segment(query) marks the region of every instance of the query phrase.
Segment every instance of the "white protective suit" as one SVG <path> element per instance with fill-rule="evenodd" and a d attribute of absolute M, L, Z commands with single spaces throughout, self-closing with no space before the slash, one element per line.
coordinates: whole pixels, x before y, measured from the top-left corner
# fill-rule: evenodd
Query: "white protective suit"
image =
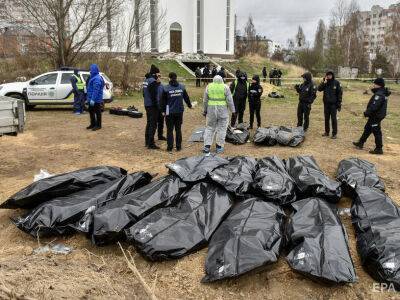
<path fill-rule="evenodd" d="M 216 144 L 222 147 L 225 145 L 225 140 L 227 132 L 229 121 L 229 116 L 228 105 L 231 113 L 236 113 L 232 95 L 229 87 L 225 85 L 223 80 L 221 76 L 218 75 L 213 78 L 213 83 L 224 84 L 225 91 L 226 105 L 224 106 L 209 106 L 208 103 L 209 98 L 208 95 L 208 86 L 206 89 L 204 95 L 204 112 L 207 117 L 206 128 L 204 136 L 204 146 L 212 146 L 214 137 L 216 135 Z"/>

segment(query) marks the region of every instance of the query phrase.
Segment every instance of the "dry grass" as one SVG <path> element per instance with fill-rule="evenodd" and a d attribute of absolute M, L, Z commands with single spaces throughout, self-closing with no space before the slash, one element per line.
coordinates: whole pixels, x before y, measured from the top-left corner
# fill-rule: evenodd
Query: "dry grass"
<path fill-rule="evenodd" d="M 180 158 L 200 154 L 202 144 L 185 145 L 183 152 L 170 155 L 165 150 L 165 143 L 160 144 L 164 150 L 152 152 L 145 149 L 143 135 L 145 119 L 132 119 L 104 114 L 104 130 L 94 133 L 86 130 L 88 116 L 75 117 L 70 110 L 54 108 L 29 111 L 26 133 L 13 137 L 3 136 L 0 140 L 1 155 L 0 160 L 0 202 L 31 182 L 34 174 L 43 168 L 53 173 L 59 173 L 95 165 L 116 165 L 131 171 L 145 170 L 152 173 L 167 174 L 164 164 Z M 57 238 L 56 242 L 65 244 L 74 248 L 72 253 L 66 256 L 53 254 L 35 255 L 32 250 L 37 247 L 37 241 L 19 230 L 10 222 L 10 218 L 22 214 L 22 211 L 2 210 L 0 216 L 0 284 L 17 296 L 44 299 L 147 299 L 148 295 L 140 280 L 128 266 L 125 258 L 117 245 L 100 248 L 92 246 L 90 241 L 83 236 L 77 235 Z M 357 254 L 355 238 L 350 218 L 343 215 L 343 221 L 349 235 L 351 253 L 354 260 L 359 282 L 353 285 L 327 287 L 290 271 L 283 257 L 271 268 L 230 280 L 208 285 L 201 284 L 200 280 L 204 275 L 205 249 L 180 260 L 158 263 L 148 263 L 130 247 L 136 267 L 145 281 L 158 299 L 395 299 L 397 294 L 373 293 L 373 280 L 362 268 Z M 361 115 L 369 96 L 362 95 L 366 85 L 346 88 L 345 100 L 340 118 L 340 129 L 339 140 L 322 139 L 323 121 L 321 98 L 314 105 L 311 118 L 311 127 L 304 144 L 298 148 L 258 148 L 250 143 L 242 146 L 227 145 L 226 156 L 245 155 L 257 157 L 277 155 L 283 158 L 298 155 L 313 154 L 323 170 L 333 177 L 340 159 L 355 156 L 366 159 L 376 164 L 379 172 L 386 184 L 388 193 L 396 202 L 400 204 L 400 127 L 397 116 L 400 112 L 400 97 L 397 91 L 390 101 L 390 115 L 383 125 L 385 137 L 385 155 L 381 157 L 370 156 L 367 151 L 357 151 L 350 144 L 360 136 L 365 120 Z M 286 125 L 291 126 L 295 124 L 297 102 L 292 91 L 284 87 L 280 89 L 288 96 L 283 100 L 266 99 L 263 103 L 262 113 L 264 125 Z M 185 113 L 183 134 L 185 142 L 195 127 L 204 123 L 200 107 Z M 143 111 L 139 93 L 132 98 L 119 99 L 114 105 L 123 106 L 134 104 Z M 198 100 L 203 90 L 190 87 L 188 92 Z M 347 207 L 351 204 L 347 198 L 340 203 L 340 207 Z M 371 139 L 366 148 L 374 147 Z M 8 294 L 0 293 L 0 297 L 9 298 Z M 43 245 L 51 240 L 41 240 Z M 126 249 L 130 245 L 121 245 Z"/>

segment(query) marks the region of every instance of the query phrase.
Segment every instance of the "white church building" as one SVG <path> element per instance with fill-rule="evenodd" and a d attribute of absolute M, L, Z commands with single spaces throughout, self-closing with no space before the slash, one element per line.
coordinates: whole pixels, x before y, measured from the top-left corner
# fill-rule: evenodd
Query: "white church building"
<path fill-rule="evenodd" d="M 133 52 L 148 52 L 165 53 L 169 52 L 180 53 L 202 53 L 212 56 L 234 56 L 235 17 L 235 0 L 139 0 L 142 1 L 149 1 L 148 6 L 147 24 L 142 26 L 147 28 L 148 34 L 142 35 L 137 34 Z M 127 20 L 132 19 L 135 10 L 131 11 L 128 8 L 125 12 Z"/>

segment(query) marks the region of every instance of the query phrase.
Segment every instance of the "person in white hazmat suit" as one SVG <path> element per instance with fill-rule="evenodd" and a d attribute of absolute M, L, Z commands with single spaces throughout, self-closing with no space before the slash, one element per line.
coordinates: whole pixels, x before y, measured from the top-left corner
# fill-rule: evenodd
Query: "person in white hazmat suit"
<path fill-rule="evenodd" d="M 225 140 L 229 121 L 229 108 L 232 114 L 236 113 L 232 95 L 228 86 L 224 84 L 223 78 L 218 75 L 213 78 L 213 82 L 207 86 L 204 95 L 204 115 L 207 119 L 206 124 L 206 128 L 204 136 L 204 154 L 209 155 L 214 138 L 216 134 L 216 153 L 221 155 L 224 151 Z"/>

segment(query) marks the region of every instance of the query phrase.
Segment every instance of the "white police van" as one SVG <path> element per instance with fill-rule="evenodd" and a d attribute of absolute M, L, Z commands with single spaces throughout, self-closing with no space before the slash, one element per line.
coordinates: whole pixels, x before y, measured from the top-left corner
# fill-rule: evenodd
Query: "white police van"
<path fill-rule="evenodd" d="M 73 70 L 69 68 L 65 68 L 59 70 L 42 74 L 26 82 L 17 82 L 4 84 L 0 85 L 0 96 L 6 96 L 24 100 L 26 104 L 27 108 L 32 108 L 38 105 L 72 105 L 74 97 L 72 92 L 71 77 L 73 74 Z M 105 82 L 103 98 L 105 103 L 109 103 L 113 101 L 113 84 L 109 78 L 104 73 L 100 73 Z M 89 71 L 79 71 L 81 78 L 86 82 L 89 77 L 90 73 Z"/>

